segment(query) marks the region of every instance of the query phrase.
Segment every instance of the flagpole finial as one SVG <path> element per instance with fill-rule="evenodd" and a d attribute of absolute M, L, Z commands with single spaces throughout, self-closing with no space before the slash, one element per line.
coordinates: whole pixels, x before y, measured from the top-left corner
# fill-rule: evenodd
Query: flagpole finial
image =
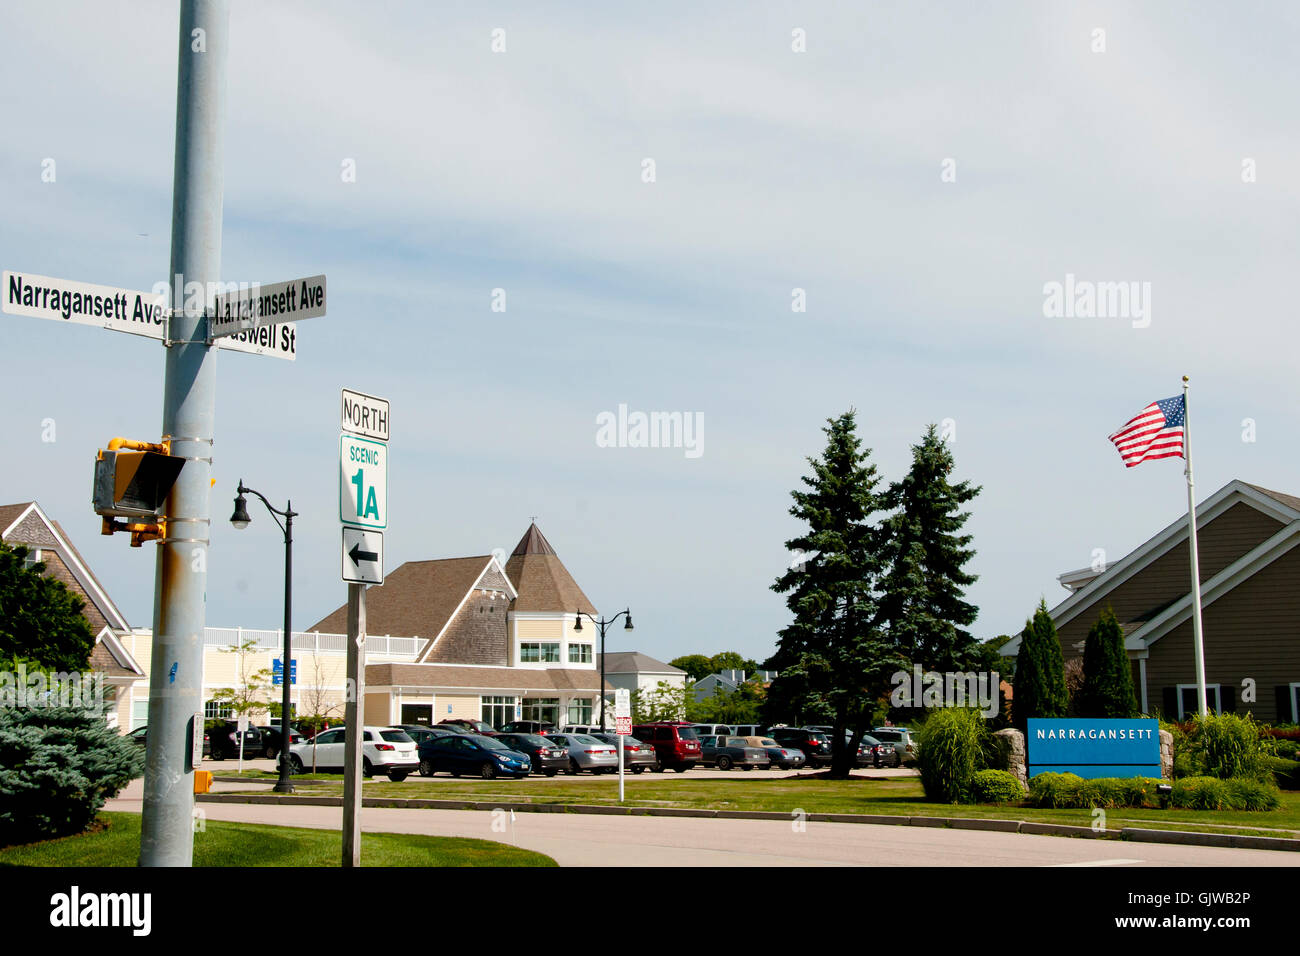
<path fill-rule="evenodd" d="M 1185 386 L 1189 383 L 1189 377 L 1185 375 L 1183 377 L 1182 375 L 1182 380 Z"/>

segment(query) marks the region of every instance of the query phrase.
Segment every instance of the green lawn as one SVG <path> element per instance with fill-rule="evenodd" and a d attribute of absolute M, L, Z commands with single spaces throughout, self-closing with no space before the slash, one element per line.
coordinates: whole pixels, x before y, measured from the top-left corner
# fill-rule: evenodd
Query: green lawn
<path fill-rule="evenodd" d="M 195 833 L 193 862 L 195 867 L 338 867 L 342 856 L 341 834 L 335 831 L 226 822 L 208 820 L 205 832 Z M 555 861 L 544 855 L 495 842 L 474 839 L 363 832 L 361 856 L 363 867 L 457 867 L 464 866 L 513 867 L 556 866 Z M 34 844 L 0 849 L 0 867 L 43 866 L 109 867 L 136 866 L 139 850 L 141 816 L 130 813 L 101 813 L 102 828 L 90 833 Z"/>
<path fill-rule="evenodd" d="M 1089 826 L 1093 819 L 1091 810 L 1041 809 L 1008 805 L 949 805 L 926 802 L 918 777 L 830 779 L 820 778 L 767 778 L 755 773 L 724 780 L 649 776 L 630 777 L 626 782 L 626 806 L 669 807 L 790 812 L 799 807 L 809 813 L 846 813 L 1010 819 Z M 379 779 L 365 785 L 364 797 L 397 797 L 515 801 L 554 804 L 617 805 L 617 782 L 615 778 L 577 781 L 563 778 L 491 781 L 440 777 L 431 779 L 412 778 L 399 784 Z M 1106 811 L 1110 830 L 1130 826 L 1175 829 L 1175 823 L 1204 831 L 1300 838 L 1300 792 L 1283 792 L 1281 808 L 1269 812 L 1114 809 Z M 299 785 L 299 794 L 341 795 L 341 785 L 330 780 Z"/>

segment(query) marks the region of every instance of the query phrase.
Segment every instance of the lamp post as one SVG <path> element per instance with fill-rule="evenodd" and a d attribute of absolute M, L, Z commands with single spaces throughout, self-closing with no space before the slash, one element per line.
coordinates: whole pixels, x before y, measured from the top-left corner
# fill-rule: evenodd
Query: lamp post
<path fill-rule="evenodd" d="M 260 492 L 244 486 L 241 479 L 238 486 L 234 512 L 229 520 L 238 531 L 246 528 L 251 520 L 246 508 L 245 494 L 251 493 L 260 498 L 284 533 L 285 547 L 285 580 L 282 685 L 282 706 L 280 726 L 279 778 L 272 791 L 279 793 L 294 793 L 294 787 L 291 781 L 290 764 L 290 742 L 289 717 L 291 708 L 290 691 L 292 674 L 291 625 L 292 579 L 292 519 L 297 513 L 292 511 L 291 502 L 287 502 L 285 510 L 276 509 Z M 278 516 L 284 516 L 285 522 L 281 524 Z"/>
<path fill-rule="evenodd" d="M 634 629 L 630 611 L 626 609 L 609 619 L 598 619 L 594 616 L 586 612 L 576 611 L 574 631 L 581 632 L 582 628 L 581 620 L 584 615 L 598 626 L 600 638 L 600 655 L 601 659 L 600 672 L 600 724 L 602 731 L 606 731 L 604 686 L 605 682 L 605 638 L 607 627 L 617 621 L 619 617 L 626 616 L 625 630 L 630 631 Z"/>

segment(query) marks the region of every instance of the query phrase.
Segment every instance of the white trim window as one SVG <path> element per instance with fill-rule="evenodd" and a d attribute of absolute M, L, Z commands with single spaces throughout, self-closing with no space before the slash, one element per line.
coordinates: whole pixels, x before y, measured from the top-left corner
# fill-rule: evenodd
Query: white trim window
<path fill-rule="evenodd" d="M 1177 684 L 1176 688 L 1179 720 L 1192 716 L 1199 712 L 1197 704 L 1197 684 Z M 1222 701 L 1219 684 L 1206 684 L 1206 697 L 1209 710 L 1213 713 L 1218 714 L 1222 712 Z"/>
<path fill-rule="evenodd" d="M 230 703 L 222 701 L 212 700 L 207 700 L 204 706 L 204 715 L 205 719 L 221 719 L 230 720 L 234 718 L 234 712 Z"/>
<path fill-rule="evenodd" d="M 566 723 L 570 725 L 591 725 L 593 716 L 593 704 L 591 698 L 571 698 L 568 702 Z"/>
<path fill-rule="evenodd" d="M 520 643 L 520 663 L 560 663 L 560 642 L 529 641 Z"/>
<path fill-rule="evenodd" d="M 481 720 L 498 729 L 511 722 L 515 719 L 516 705 L 514 696 L 494 696 L 484 695 L 481 699 Z"/>
<path fill-rule="evenodd" d="M 570 643 L 568 646 L 568 662 L 572 664 L 589 664 L 593 662 L 593 645 L 589 643 Z M 571 721 L 571 723 L 580 723 L 584 721 Z"/>

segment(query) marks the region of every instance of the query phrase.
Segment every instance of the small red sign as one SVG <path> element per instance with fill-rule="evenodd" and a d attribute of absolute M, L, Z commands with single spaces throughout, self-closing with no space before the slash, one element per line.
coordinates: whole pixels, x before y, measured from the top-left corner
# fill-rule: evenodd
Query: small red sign
<path fill-rule="evenodd" d="M 629 736 L 632 732 L 632 721 L 630 717 L 616 717 L 616 735 Z"/>

